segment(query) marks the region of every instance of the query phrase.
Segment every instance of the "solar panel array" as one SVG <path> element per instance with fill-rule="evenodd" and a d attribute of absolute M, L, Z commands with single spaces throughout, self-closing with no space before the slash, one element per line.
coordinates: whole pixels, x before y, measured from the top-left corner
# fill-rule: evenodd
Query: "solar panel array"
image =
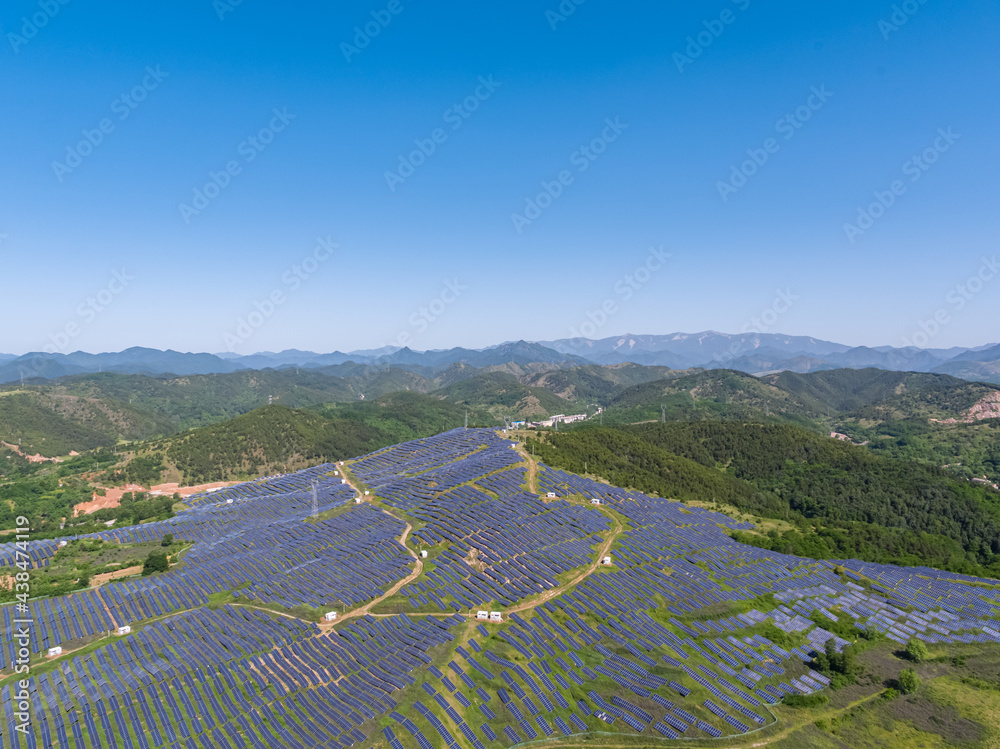
<path fill-rule="evenodd" d="M 674 738 L 720 737 L 753 731 L 774 721 L 769 707 L 785 695 L 823 690 L 829 680 L 806 665 L 831 638 L 839 649 L 847 644 L 810 620 L 815 613 L 876 629 L 901 642 L 915 636 L 930 642 L 999 642 L 1000 593 L 961 575 L 849 561 L 817 562 L 736 544 L 727 533 L 747 526 L 722 514 L 613 487 L 545 467 L 539 474 L 540 490 L 558 495 L 549 502 L 527 491 L 526 472 L 511 444 L 491 430 L 456 430 L 428 439 L 392 446 L 352 462 L 351 470 L 388 509 L 412 522 L 409 543 L 430 551 L 423 574 L 394 598 L 405 613 L 371 612 L 327 628 L 255 606 L 351 609 L 381 596 L 413 570 L 413 556 L 398 542 L 405 523 L 369 503 L 353 506 L 354 492 L 326 465 L 199 495 L 174 519 L 95 534 L 116 541 L 159 540 L 166 532 L 194 542 L 181 567 L 164 574 L 30 603 L 34 653 L 61 643 L 73 648 L 126 623 L 134 633 L 61 658 L 56 669 L 29 678 L 33 717 L 29 738 L 10 728 L 0 735 L 1 747 L 337 747 L 375 744 L 400 749 L 443 747 L 495 747 L 598 730 Z M 0 668 L 9 668 L 17 654 L 13 634 L 22 615 L 4 606 Z M 617 519 L 626 521 L 611 550 L 614 566 L 593 567 Z M 30 543 L 32 564 L 46 566 L 54 553 L 54 541 Z M 783 648 L 760 633 L 765 622 L 789 634 L 797 645 Z M 0 688 L 9 728 L 15 724 L 16 686 Z M 504 622 L 482 622 L 456 612 L 498 607 Z M 231 593 L 231 605 L 208 606 L 218 593 Z M 762 595 L 771 593 L 778 606 L 760 611 Z M 701 615 L 707 607 L 729 612 L 710 619 Z M 13 545 L 3 544 L 0 559 L 12 560 Z M 559 587 L 585 570 L 591 571 L 571 587 Z M 509 609 L 533 601 L 519 614 Z"/>

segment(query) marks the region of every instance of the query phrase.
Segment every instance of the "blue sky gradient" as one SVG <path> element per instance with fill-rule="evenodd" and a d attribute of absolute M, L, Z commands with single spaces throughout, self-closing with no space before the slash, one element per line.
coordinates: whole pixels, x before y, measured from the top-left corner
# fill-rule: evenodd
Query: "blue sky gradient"
<path fill-rule="evenodd" d="M 766 330 L 868 345 L 920 343 L 933 348 L 998 340 L 1000 270 L 992 270 L 998 250 L 1000 10 L 988 0 L 826 3 L 692 2 L 678 8 L 634 2 L 508 2 L 483 9 L 457 2 L 394 1 L 282 4 L 260 0 L 181 0 L 130 6 L 105 2 L 15 1 L 0 9 L 0 90 L 0 292 L 6 321 L 0 352 L 114 350 L 136 345 L 197 351 L 372 348 L 402 340 L 418 349 L 562 338 L 582 330 L 596 335 L 746 329 L 768 309 Z M 845 230 L 878 198 L 893 202 L 861 232 Z M 354 29 L 392 19 L 361 49 Z M 226 186 L 192 213 L 213 175 Z M 649 271 L 653 247 L 671 256 Z M 527 204 L 541 194 L 544 207 L 532 214 Z"/>

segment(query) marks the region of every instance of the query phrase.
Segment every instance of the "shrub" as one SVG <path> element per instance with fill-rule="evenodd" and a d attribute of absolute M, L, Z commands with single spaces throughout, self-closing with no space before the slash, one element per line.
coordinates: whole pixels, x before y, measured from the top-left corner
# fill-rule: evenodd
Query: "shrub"
<path fill-rule="evenodd" d="M 906 657 L 911 661 L 915 663 L 919 663 L 927 659 L 928 651 L 924 642 L 914 637 L 909 640 L 906 647 Z"/>
<path fill-rule="evenodd" d="M 166 553 L 154 551 L 148 555 L 143 565 L 142 576 L 148 576 L 157 573 L 166 571 L 170 568 Z"/>
<path fill-rule="evenodd" d="M 900 689 L 904 694 L 910 694 L 914 692 L 919 688 L 920 682 L 919 678 L 913 669 L 908 668 L 901 671 L 898 678 Z"/>

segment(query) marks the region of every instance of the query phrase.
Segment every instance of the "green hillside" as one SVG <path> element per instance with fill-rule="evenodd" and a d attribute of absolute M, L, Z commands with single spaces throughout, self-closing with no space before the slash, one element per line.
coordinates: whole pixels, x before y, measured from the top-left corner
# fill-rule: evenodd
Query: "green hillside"
<path fill-rule="evenodd" d="M 602 366 L 595 365 L 549 371 L 522 378 L 523 384 L 548 390 L 562 398 L 571 401 L 603 404 L 626 388 L 636 385 L 673 376 L 679 376 L 683 373 L 674 373 L 666 367 L 650 367 L 634 364 Z"/>
<path fill-rule="evenodd" d="M 762 377 L 762 381 L 791 395 L 804 406 L 814 412 L 822 413 L 831 411 L 850 414 L 857 418 L 878 419 L 909 417 L 946 418 L 965 411 L 998 387 L 958 379 L 947 375 L 888 371 L 873 369 L 852 370 L 841 369 L 812 373 L 805 375 L 788 372 Z"/>
<path fill-rule="evenodd" d="M 778 551 L 822 558 L 854 557 L 876 561 L 937 566 L 945 569 L 1000 577 L 1000 493 L 959 480 L 945 470 L 914 462 L 879 456 L 863 448 L 830 439 L 793 426 L 702 421 L 689 423 L 649 424 L 610 428 L 586 427 L 559 434 L 549 434 L 534 445 L 539 457 L 549 465 L 583 473 L 585 468 L 615 483 L 680 499 L 723 502 L 759 516 L 790 521 L 798 527 L 781 535 L 742 538 Z"/>
<path fill-rule="evenodd" d="M 486 411 L 498 418 L 539 418 L 556 413 L 570 413 L 578 404 L 568 401 L 543 388 L 524 385 L 514 375 L 498 372 L 486 372 L 434 391 L 433 395 L 449 402 Z"/>
<path fill-rule="evenodd" d="M 804 424 L 822 415 L 818 411 L 809 407 L 793 395 L 754 376 L 730 370 L 711 370 L 674 378 L 654 381 L 627 388 L 609 402 L 605 420 L 615 423 L 631 423 L 662 418 L 661 408 L 665 407 L 667 421 L 712 420 L 781 420 Z"/>
<path fill-rule="evenodd" d="M 626 424 L 660 420 L 665 407 L 666 421 L 744 421 L 796 425 L 819 434 L 844 433 L 857 443 L 868 442 L 867 448 L 876 454 L 947 467 L 957 476 L 967 479 L 986 476 L 993 484 L 1000 480 L 1000 418 L 964 423 L 961 418 L 974 404 L 998 391 L 995 385 L 963 381 L 946 375 L 843 369 L 801 374 L 787 372 L 758 378 L 739 372 L 719 370 L 646 383 L 625 389 L 609 402 L 609 408 L 603 417 L 605 424 Z"/>
<path fill-rule="evenodd" d="M 47 457 L 64 456 L 73 451 L 81 452 L 114 445 L 120 439 L 141 439 L 173 430 L 171 421 L 113 398 L 94 398 L 25 388 L 16 390 L 0 391 L 0 440 L 19 446 L 22 451 L 28 454 L 38 453 Z"/>
<path fill-rule="evenodd" d="M 324 405 L 310 410 L 295 410 L 282 405 L 266 406 L 228 421 L 136 446 L 128 461 L 119 467 L 115 482 L 138 480 L 145 484 L 163 480 L 177 480 L 187 484 L 247 478 L 272 473 L 290 471 L 318 463 L 354 457 L 405 440 L 429 436 L 464 425 L 465 407 L 417 393 L 396 393 L 361 403 Z M 483 425 L 489 415 L 472 412 L 469 425 Z M 144 475 L 135 469 L 136 464 L 143 470 L 153 466 L 154 475 Z"/>
<path fill-rule="evenodd" d="M 286 369 L 282 370 L 247 371 L 225 374 L 158 378 L 143 375 L 97 374 L 66 378 L 44 388 L 55 394 L 67 394 L 123 402 L 171 420 L 174 432 L 226 420 L 268 404 L 270 395 L 282 404 L 296 409 L 331 401 L 349 401 L 358 398 L 353 385 L 344 379 L 332 377 L 307 370 Z"/>

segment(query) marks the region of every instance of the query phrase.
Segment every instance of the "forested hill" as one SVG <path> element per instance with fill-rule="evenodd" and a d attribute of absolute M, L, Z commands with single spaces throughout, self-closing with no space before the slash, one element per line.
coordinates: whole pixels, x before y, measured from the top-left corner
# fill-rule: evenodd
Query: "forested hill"
<path fill-rule="evenodd" d="M 621 427 L 588 428 L 548 436 L 532 443 L 539 458 L 549 465 L 576 472 L 588 471 L 615 483 L 680 499 L 723 502 L 762 517 L 787 520 L 797 527 L 782 533 L 740 539 L 779 551 L 823 558 L 856 557 L 874 561 L 929 565 L 956 571 L 1000 576 L 1000 493 L 963 481 L 934 466 L 882 456 L 793 426 L 706 421 L 689 423 L 644 424 Z"/>
<path fill-rule="evenodd" d="M 116 482 L 135 481 L 144 485 L 165 480 L 175 480 L 187 484 L 236 479 L 294 470 L 317 463 L 354 457 L 406 439 L 425 437 L 464 425 L 466 408 L 418 393 L 395 393 L 363 403 L 319 407 L 314 410 L 298 410 L 279 405 L 267 406 L 222 423 L 197 429 L 175 436 L 133 446 L 125 462 L 113 477 Z M 477 420 L 490 417 L 473 410 L 470 425 L 478 425 Z"/>

